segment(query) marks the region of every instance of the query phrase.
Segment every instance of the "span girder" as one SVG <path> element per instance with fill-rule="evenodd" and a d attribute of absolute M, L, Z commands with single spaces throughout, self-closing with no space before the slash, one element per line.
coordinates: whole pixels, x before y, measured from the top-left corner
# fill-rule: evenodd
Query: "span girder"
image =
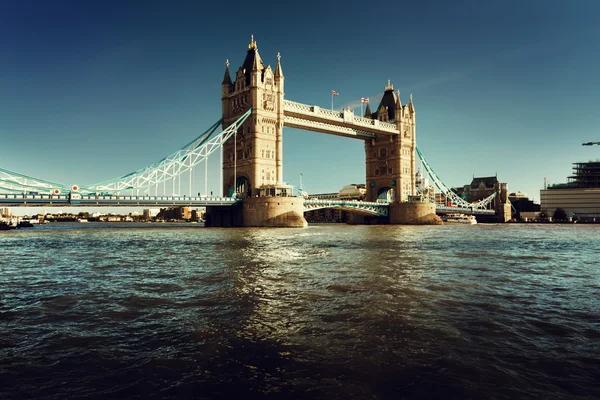
<path fill-rule="evenodd" d="M 205 132 L 179 150 L 153 164 L 117 178 L 90 185 L 78 187 L 78 191 L 83 194 L 91 194 L 96 193 L 111 194 L 129 190 L 136 190 L 154 187 L 161 183 L 172 179 L 188 171 L 195 166 L 204 161 L 213 153 L 222 147 L 225 142 L 233 135 L 251 114 L 253 108 L 249 108 L 246 112 L 241 115 L 235 122 L 218 134 L 213 135 L 223 120 L 222 118 L 214 124 Z M 40 179 L 0 168 L 0 191 L 7 193 L 34 193 L 56 194 L 72 192 L 72 186 Z"/>
<path fill-rule="evenodd" d="M 496 197 L 497 193 L 496 191 L 486 198 L 473 203 L 468 202 L 459 196 L 442 182 L 426 160 L 418 147 L 417 146 L 416 150 L 424 168 L 436 186 L 442 193 L 448 199 L 459 208 L 463 209 L 480 210 L 484 210 L 492 201 Z"/>
<path fill-rule="evenodd" d="M 246 112 L 239 117 L 236 121 L 214 137 L 212 135 L 223 121 L 223 117 L 205 132 L 184 147 L 159 161 L 149 166 L 115 179 L 87 186 L 87 192 L 96 193 L 117 193 L 121 191 L 155 187 L 160 183 L 170 180 L 188 171 L 205 160 L 215 151 L 221 148 L 226 141 L 234 134 L 251 114 L 253 108 L 249 108 Z"/>
<path fill-rule="evenodd" d="M 304 202 L 304 212 L 326 208 L 338 208 L 353 212 L 369 215 L 382 216 L 388 216 L 389 212 L 389 203 L 373 202 L 367 202 L 352 200 L 332 200 L 310 199 L 306 199 Z"/>

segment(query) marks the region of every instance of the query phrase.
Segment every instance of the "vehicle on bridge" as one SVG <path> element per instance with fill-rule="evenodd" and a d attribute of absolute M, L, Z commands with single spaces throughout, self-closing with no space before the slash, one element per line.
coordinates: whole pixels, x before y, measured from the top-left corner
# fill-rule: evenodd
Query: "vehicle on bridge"
<path fill-rule="evenodd" d="M 351 184 L 343 187 L 338 193 L 338 198 L 341 199 L 360 200 L 364 200 L 366 196 L 367 189 L 365 184 Z"/>

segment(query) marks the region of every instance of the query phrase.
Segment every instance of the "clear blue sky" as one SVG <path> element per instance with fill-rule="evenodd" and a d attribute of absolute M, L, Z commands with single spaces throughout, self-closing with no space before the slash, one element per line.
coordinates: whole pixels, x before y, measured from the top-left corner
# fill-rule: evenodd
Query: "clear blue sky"
<path fill-rule="evenodd" d="M 90 184 L 119 176 L 149 164 L 180 148 L 221 117 L 220 87 L 226 58 L 235 70 L 242 62 L 252 33 L 265 63 L 274 66 L 280 51 L 287 99 L 330 108 L 332 88 L 339 92 L 335 108 L 356 104 L 361 96 L 377 100 L 389 78 L 405 103 L 412 92 L 417 113 L 417 138 L 419 147 L 445 183 L 454 186 L 470 183 L 472 177 L 496 175 L 509 185 L 509 191 L 523 191 L 538 200 L 545 176 L 551 183 L 565 182 L 574 162 L 600 158 L 600 146 L 581 147 L 583 141 L 600 141 L 600 23 L 600 1 L 456 1 L 370 2 L 362 1 L 244 2 L 154 1 L 0 1 L 0 167 L 65 184 Z M 362 141 L 284 128 L 284 180 L 297 186 L 302 171 L 308 192 L 338 191 L 345 184 L 365 181 L 364 152 Z M 212 179 L 209 190 L 217 190 L 217 181 Z M 210 176 L 219 177 L 214 167 Z"/>

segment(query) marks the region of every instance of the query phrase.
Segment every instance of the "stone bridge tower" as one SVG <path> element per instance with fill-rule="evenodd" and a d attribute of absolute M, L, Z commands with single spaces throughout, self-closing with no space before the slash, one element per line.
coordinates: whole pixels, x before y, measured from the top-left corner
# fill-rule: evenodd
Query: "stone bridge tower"
<path fill-rule="evenodd" d="M 238 131 L 224 146 L 223 175 L 223 195 L 227 196 L 232 194 L 234 190 L 240 196 L 255 196 L 260 188 L 282 185 L 283 179 L 283 141 L 282 132 L 284 120 L 283 100 L 284 96 L 284 82 L 279 53 L 277 57 L 277 65 L 274 72 L 269 64 L 266 68 L 259 54 L 256 42 L 252 36 L 244 61 L 235 74 L 235 80 L 231 79 L 228 60 L 227 62 L 222 87 L 222 98 L 223 128 L 227 127 L 250 107 L 253 109 L 252 114 Z"/>
<path fill-rule="evenodd" d="M 401 105 L 400 92 L 395 93 L 389 81 L 384 94 L 376 111 L 372 113 L 368 104 L 364 117 L 395 124 L 399 134 L 390 136 L 380 135 L 373 139 L 365 141 L 366 171 L 367 198 L 370 202 L 379 199 L 385 199 L 395 203 L 407 201 L 409 196 L 415 194 L 416 121 L 415 109 L 412 100 L 411 94 L 409 104 Z"/>

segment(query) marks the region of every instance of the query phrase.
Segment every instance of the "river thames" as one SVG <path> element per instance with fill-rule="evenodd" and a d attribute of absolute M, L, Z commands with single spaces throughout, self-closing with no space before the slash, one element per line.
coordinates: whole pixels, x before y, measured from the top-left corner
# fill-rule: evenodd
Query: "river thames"
<path fill-rule="evenodd" d="M 0 233 L 0 399 L 226 398 L 317 399 L 600 399 L 600 226 L 519 224 L 460 226 L 376 226 L 312 225 L 305 229 L 219 229 L 187 224 L 54 224 Z"/>

